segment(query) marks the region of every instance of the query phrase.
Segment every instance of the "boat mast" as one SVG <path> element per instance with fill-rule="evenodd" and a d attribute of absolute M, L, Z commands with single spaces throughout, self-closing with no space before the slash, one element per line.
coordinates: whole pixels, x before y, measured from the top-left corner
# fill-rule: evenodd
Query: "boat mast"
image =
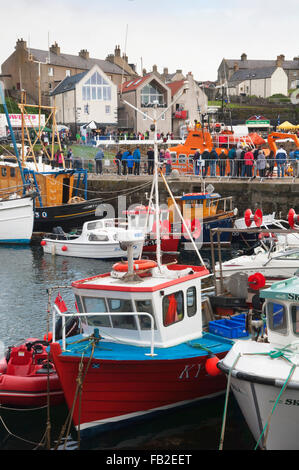
<path fill-rule="evenodd" d="M 1 81 L 0 84 L 0 103 L 2 103 L 4 108 L 4 110 L 6 117 L 12 140 L 14 149 L 16 156 L 20 172 L 23 184 L 23 195 L 25 194 L 26 190 L 26 183 L 20 158 L 16 142 L 14 133 L 9 116 L 7 107 L 3 90 L 3 85 Z"/>

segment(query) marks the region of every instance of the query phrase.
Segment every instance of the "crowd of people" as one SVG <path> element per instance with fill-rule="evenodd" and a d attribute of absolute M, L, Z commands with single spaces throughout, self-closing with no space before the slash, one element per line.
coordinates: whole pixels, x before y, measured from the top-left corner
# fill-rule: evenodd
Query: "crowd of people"
<path fill-rule="evenodd" d="M 135 150 L 127 150 L 123 151 L 119 149 L 115 156 L 114 160 L 113 160 L 116 166 L 118 175 L 140 175 L 141 172 L 149 175 L 153 175 L 154 169 L 154 151 L 153 147 L 149 147 L 147 151 L 145 160 L 141 158 L 140 146 L 136 146 Z M 167 176 L 171 173 L 171 156 L 168 150 L 161 149 L 159 152 L 159 160 L 161 168 L 165 167 L 165 172 Z M 103 173 L 103 161 L 105 157 L 104 151 L 100 146 L 95 155 L 95 171 L 98 175 Z M 143 162 L 143 167 L 140 166 Z"/>
<path fill-rule="evenodd" d="M 209 176 L 213 177 L 218 176 L 222 177 L 227 176 L 237 178 L 256 178 L 258 175 L 261 179 L 274 176 L 274 168 L 277 167 L 277 175 L 279 178 L 288 175 L 299 177 L 299 149 L 293 150 L 288 154 L 281 144 L 276 153 L 272 150 L 267 155 L 264 149 L 260 148 L 252 149 L 248 147 L 240 147 L 234 146 L 226 154 L 224 149 L 218 154 L 214 148 L 210 151 L 206 148 L 202 153 L 198 149 L 194 154 L 193 158 L 194 168 L 194 174 L 204 177 Z"/>

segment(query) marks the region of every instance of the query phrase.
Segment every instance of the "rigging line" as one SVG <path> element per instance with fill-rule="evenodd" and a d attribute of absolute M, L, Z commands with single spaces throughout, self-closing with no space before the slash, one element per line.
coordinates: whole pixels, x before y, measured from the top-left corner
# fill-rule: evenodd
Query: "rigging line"
<path fill-rule="evenodd" d="M 120 92 L 120 96 L 122 96 L 123 88 L 124 72 L 124 67 L 122 67 L 121 85 Z M 127 23 L 126 28 L 125 40 L 124 53 L 126 57 L 127 41 L 128 29 L 128 25 Z"/>

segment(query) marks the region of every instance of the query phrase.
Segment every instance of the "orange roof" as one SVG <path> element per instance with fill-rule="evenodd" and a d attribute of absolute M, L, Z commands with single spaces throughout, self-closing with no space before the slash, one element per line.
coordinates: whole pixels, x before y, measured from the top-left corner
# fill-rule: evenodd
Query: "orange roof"
<path fill-rule="evenodd" d="M 135 90 L 146 80 L 148 79 L 150 75 L 146 75 L 142 77 L 138 77 L 132 80 L 132 79 L 125 82 L 121 85 L 119 85 L 119 92 L 120 90 L 123 94 L 124 93 Z"/>
<path fill-rule="evenodd" d="M 178 81 L 167 83 L 167 85 L 171 90 L 171 95 L 174 96 L 183 85 L 184 84 L 184 80 L 179 80 L 181 81 Z"/>

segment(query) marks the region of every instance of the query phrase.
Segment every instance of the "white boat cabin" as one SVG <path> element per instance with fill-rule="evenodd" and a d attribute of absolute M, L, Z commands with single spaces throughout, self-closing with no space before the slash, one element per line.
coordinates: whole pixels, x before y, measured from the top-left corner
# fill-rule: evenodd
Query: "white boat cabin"
<path fill-rule="evenodd" d="M 101 336 L 108 341 L 120 340 L 138 346 L 150 346 L 153 337 L 155 347 L 167 347 L 176 345 L 202 336 L 201 282 L 211 274 L 204 266 L 169 265 L 158 268 L 149 269 L 140 274 L 140 280 L 125 280 L 126 276 L 119 278 L 114 271 L 87 279 L 76 281 L 72 283 L 78 309 L 80 313 L 94 313 L 94 315 L 81 318 L 84 333 L 90 335 L 97 327 Z M 150 315 L 153 318 L 154 329 L 152 331 Z M 149 315 L 137 315 L 139 311 Z"/>
<path fill-rule="evenodd" d="M 299 342 L 299 277 L 292 277 L 292 278 L 274 283 L 267 289 L 260 291 L 260 297 L 265 299 L 263 307 L 263 311 L 266 315 L 268 339 L 271 344 L 276 344 L 281 347 L 289 345 L 295 342 Z"/>

